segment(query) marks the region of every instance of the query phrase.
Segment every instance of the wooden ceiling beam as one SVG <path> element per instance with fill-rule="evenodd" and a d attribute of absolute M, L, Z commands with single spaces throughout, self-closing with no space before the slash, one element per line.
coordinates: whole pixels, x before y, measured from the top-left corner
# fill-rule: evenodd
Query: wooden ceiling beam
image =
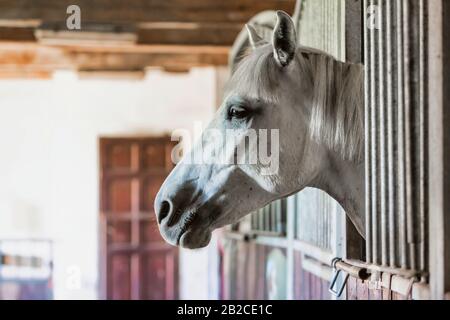
<path fill-rule="evenodd" d="M 89 43 L 83 44 L 70 44 L 48 45 L 43 45 L 37 42 L 26 42 L 4 41 L 0 41 L 0 51 L 11 50 L 17 50 L 22 51 L 26 49 L 31 50 L 35 50 L 39 49 L 46 50 L 58 49 L 75 52 L 120 53 L 135 53 L 148 54 L 152 53 L 165 54 L 205 54 L 228 55 L 230 50 L 229 46 L 192 45 L 147 45 L 143 44 L 139 45 L 135 44 L 107 45 L 102 45 Z"/>
<path fill-rule="evenodd" d="M 37 28 L 0 25 L 0 44 L 4 42 L 32 42 L 37 41 L 43 45 L 67 46 L 84 48 L 89 47 L 97 47 L 101 50 L 107 48 L 116 51 L 115 47 L 122 51 L 158 51 L 173 50 L 168 46 L 172 46 L 177 51 L 181 48 L 185 51 L 195 50 L 199 52 L 223 50 L 233 44 L 236 37 L 243 28 L 243 24 L 222 23 L 218 24 L 208 23 L 148 23 L 142 24 L 135 28 L 116 31 L 96 31 L 100 28 L 91 25 L 87 26 L 81 31 L 69 31 L 62 28 L 53 28 L 51 23 Z M 113 25 L 109 28 L 113 30 Z"/>
<path fill-rule="evenodd" d="M 126 79 L 141 80 L 145 78 L 145 71 L 141 70 L 135 71 L 101 71 L 103 70 L 98 71 L 94 70 L 95 71 L 91 71 L 78 71 L 78 77 L 81 79 Z"/>
<path fill-rule="evenodd" d="M 230 22 L 245 23 L 256 14 L 265 10 L 284 10 L 292 14 L 295 4 L 295 0 L 228 0 L 221 1 L 215 0 L 129 0 L 125 1 L 113 0 L 32 0 L 1 0 L 0 5 L 0 24 L 10 21 L 34 21 L 39 20 L 47 22 L 64 22 L 67 17 L 66 10 L 69 5 L 77 4 L 81 7 L 82 21 L 101 23 L 125 23 L 132 24 L 144 22 L 159 22 L 163 21 L 182 22 Z"/>
<path fill-rule="evenodd" d="M 171 72 L 184 72 L 192 67 L 203 66 L 227 66 L 230 48 L 245 23 L 256 14 L 266 10 L 284 10 L 292 14 L 296 0 L 110 0 L 109 0 L 0 0 L 0 77 L 12 77 L 19 75 L 40 77 L 60 69 L 69 69 L 96 74 L 107 74 L 131 72 L 136 75 L 148 68 L 161 68 Z M 82 31 L 66 31 L 65 22 L 68 16 L 66 12 L 67 7 L 74 4 L 80 5 L 81 11 Z"/>
<path fill-rule="evenodd" d="M 3 70 L 0 66 L 0 79 L 36 79 L 45 80 L 50 79 L 52 78 L 53 70 L 47 70 L 43 69 L 37 70 L 28 70 L 24 69 L 10 70 Z"/>
<path fill-rule="evenodd" d="M 139 28 L 137 32 L 138 40 L 138 44 L 166 44 L 171 45 L 175 44 L 194 45 L 232 46 L 237 36 L 244 26 L 245 25 L 239 23 L 233 24 L 200 24 L 176 23 L 164 25 L 165 24 L 148 24 Z"/>
<path fill-rule="evenodd" d="M 0 26 L 0 41 L 21 41 L 19 42 L 26 41 L 34 41 L 36 40 L 34 34 L 34 29 L 29 27 L 4 27 Z"/>
<path fill-rule="evenodd" d="M 212 66 L 223 66 L 227 64 L 228 54 L 224 52 L 218 53 L 199 53 L 161 52 L 157 53 L 141 52 L 112 52 L 69 50 L 67 48 L 47 47 L 40 47 L 36 45 L 10 45 L 8 46 L 0 46 L 0 73 L 6 74 L 11 73 L 21 74 L 34 73 L 44 70 L 48 71 L 61 70 L 76 70 L 86 72 L 118 72 L 143 71 L 148 68 L 161 68 L 169 70 L 186 70 L 193 67 Z"/>
<path fill-rule="evenodd" d="M 69 43 L 82 44 L 83 40 L 91 43 L 96 41 L 100 44 L 108 38 L 110 42 L 114 40 L 118 42 L 122 39 L 129 39 L 140 45 L 194 45 L 217 46 L 231 46 L 244 25 L 238 24 L 168 23 L 145 23 L 134 29 L 114 31 L 114 25 L 111 26 L 109 31 L 98 31 L 99 27 L 92 26 L 86 26 L 82 31 L 70 31 L 60 27 L 59 29 L 50 25 L 43 27 L 36 28 L 33 36 L 33 29 L 29 28 L 25 29 L 15 28 L 0 28 L 0 40 L 15 40 L 15 35 L 18 41 L 35 38 L 39 41 L 46 40 L 46 42 L 65 42 Z M 2 37 L 2 30 L 4 30 L 5 37 Z"/>
<path fill-rule="evenodd" d="M 225 55 L 199 54 L 140 54 L 132 53 L 126 54 L 106 53 L 79 52 L 75 53 L 69 53 L 68 57 L 79 70 L 140 70 L 152 67 L 158 67 L 170 69 L 184 69 L 193 67 L 216 66 L 221 66 L 226 65 L 228 57 Z"/>

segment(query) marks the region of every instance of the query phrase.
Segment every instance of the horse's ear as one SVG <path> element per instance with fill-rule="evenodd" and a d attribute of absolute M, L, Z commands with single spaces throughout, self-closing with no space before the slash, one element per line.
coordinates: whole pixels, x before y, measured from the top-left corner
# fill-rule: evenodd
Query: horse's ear
<path fill-rule="evenodd" d="M 297 41 L 295 27 L 294 23 L 289 15 L 283 11 L 277 11 L 277 22 L 273 32 L 273 37 L 272 42 L 274 50 L 274 56 L 276 60 L 281 67 L 286 67 L 294 59 L 296 51 L 297 45 Z"/>
<path fill-rule="evenodd" d="M 252 25 L 246 24 L 246 28 L 248 33 L 249 39 L 250 44 L 253 49 L 255 49 L 263 42 L 264 42 L 263 38 L 260 37 L 255 29 Z"/>

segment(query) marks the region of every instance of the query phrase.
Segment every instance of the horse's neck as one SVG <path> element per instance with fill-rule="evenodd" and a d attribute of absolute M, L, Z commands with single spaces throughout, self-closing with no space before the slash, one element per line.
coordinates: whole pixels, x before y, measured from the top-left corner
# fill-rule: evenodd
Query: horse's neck
<path fill-rule="evenodd" d="M 313 183 L 312 187 L 320 189 L 326 192 L 336 200 L 345 210 L 348 216 L 353 223 L 360 234 L 365 237 L 365 172 L 364 161 L 358 164 L 351 161 L 343 160 L 341 156 L 334 152 L 330 151 L 325 167 L 318 177 Z"/>
<path fill-rule="evenodd" d="M 347 152 L 342 152 L 334 151 L 336 147 L 322 141 L 325 152 L 320 157 L 324 156 L 325 160 L 320 174 L 313 182 L 313 186 L 325 191 L 338 201 L 342 206 L 360 234 L 364 237 L 365 233 L 365 175 L 364 160 L 344 160 L 349 157 Z M 363 126 L 357 127 L 360 123 L 363 112 L 363 87 L 361 83 L 363 79 L 362 67 L 358 65 L 347 64 L 343 64 L 350 70 L 339 74 L 343 79 L 332 78 L 327 80 L 335 81 L 339 81 L 340 85 L 335 85 L 331 88 L 340 88 L 341 92 L 335 92 L 328 87 L 326 91 L 330 96 L 327 100 L 338 108 L 346 108 L 342 110 L 350 113 L 344 117 L 341 117 L 340 121 L 351 121 L 351 123 L 347 123 L 333 124 L 336 126 L 340 126 L 346 130 L 340 134 L 350 134 L 355 133 L 355 135 L 347 137 L 345 145 L 338 147 L 345 148 L 350 146 L 354 147 L 356 151 L 352 158 L 358 159 L 364 139 L 359 139 L 363 133 Z M 343 100 L 342 97 L 348 97 Z M 340 96 L 341 100 L 337 101 Z M 352 129 L 356 126 L 355 130 Z"/>

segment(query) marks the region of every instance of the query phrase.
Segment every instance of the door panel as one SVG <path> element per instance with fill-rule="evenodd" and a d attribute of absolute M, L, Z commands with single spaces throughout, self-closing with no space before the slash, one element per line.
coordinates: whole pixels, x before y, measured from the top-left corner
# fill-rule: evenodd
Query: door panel
<path fill-rule="evenodd" d="M 133 138 L 100 139 L 100 180 L 101 210 L 100 216 L 101 224 L 101 255 L 103 296 L 107 299 L 176 299 L 178 294 L 178 250 L 166 244 L 160 235 L 153 207 L 154 199 L 161 185 L 173 167 L 170 156 L 173 145 L 169 138 Z"/>
<path fill-rule="evenodd" d="M 132 210 L 131 205 L 131 200 L 132 188 L 131 181 L 125 180 L 113 180 L 109 182 L 108 202 L 107 209 L 113 212 L 118 213 L 130 212 Z"/>
<path fill-rule="evenodd" d="M 131 146 L 127 144 L 116 144 L 118 145 L 113 144 L 107 149 L 108 155 L 108 168 L 113 169 L 131 169 Z"/>
<path fill-rule="evenodd" d="M 108 221 L 107 226 L 107 235 L 108 243 L 114 244 L 123 243 L 121 244 L 126 244 L 131 242 L 131 223 L 128 221 Z"/>
<path fill-rule="evenodd" d="M 148 177 L 143 180 L 143 187 L 142 185 L 143 195 L 142 200 L 140 206 L 142 211 L 153 211 L 153 202 L 149 202 L 148 199 L 155 199 L 156 195 L 165 179 L 165 176 L 160 175 L 156 174 L 149 174 Z"/>
<path fill-rule="evenodd" d="M 127 300 L 131 298 L 131 288 L 130 278 L 131 274 L 130 255 L 120 254 L 110 254 L 108 258 L 110 261 L 108 270 L 110 275 L 108 282 L 108 299 L 121 300 Z"/>
<path fill-rule="evenodd" d="M 161 238 L 156 220 L 151 220 L 147 221 L 142 221 L 140 227 L 141 228 L 140 233 L 141 240 L 139 240 L 143 243 L 157 243 L 161 241 Z"/>
<path fill-rule="evenodd" d="M 148 254 L 142 256 L 141 262 L 142 270 L 152 270 L 152 272 L 143 272 L 141 279 L 143 285 L 141 293 L 143 299 L 154 300 L 162 300 L 166 299 L 170 300 L 175 298 L 174 291 L 169 289 L 174 286 L 173 277 L 167 276 L 175 271 L 175 267 L 174 263 L 178 260 L 174 257 L 174 252 L 170 251 L 162 251 L 159 253 Z"/>

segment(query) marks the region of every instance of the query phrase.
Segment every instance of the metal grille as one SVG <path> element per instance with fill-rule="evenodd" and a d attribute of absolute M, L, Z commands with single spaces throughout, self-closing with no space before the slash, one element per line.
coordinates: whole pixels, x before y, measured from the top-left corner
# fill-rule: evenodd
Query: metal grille
<path fill-rule="evenodd" d="M 426 248 L 427 238 L 426 230 L 427 212 L 426 180 L 427 164 L 427 123 L 425 105 L 427 94 L 425 83 L 426 70 L 426 40 L 427 0 L 364 0 L 365 17 L 364 34 L 365 85 L 366 131 L 366 235 L 367 262 L 378 265 L 420 271 L 427 270 Z"/>
<path fill-rule="evenodd" d="M 336 201 L 331 198 L 325 193 L 315 189 L 307 189 L 295 196 L 296 200 L 296 222 L 295 235 L 297 239 L 325 250 L 332 251 L 332 239 L 334 231 L 333 229 L 335 225 L 334 221 L 334 217 L 338 216 L 343 209 L 338 205 Z"/>
<path fill-rule="evenodd" d="M 271 234 L 275 236 L 284 236 L 286 233 L 286 200 L 280 200 L 276 201 L 254 213 L 251 217 L 251 228 L 253 232 L 258 233 L 264 233 Z"/>

